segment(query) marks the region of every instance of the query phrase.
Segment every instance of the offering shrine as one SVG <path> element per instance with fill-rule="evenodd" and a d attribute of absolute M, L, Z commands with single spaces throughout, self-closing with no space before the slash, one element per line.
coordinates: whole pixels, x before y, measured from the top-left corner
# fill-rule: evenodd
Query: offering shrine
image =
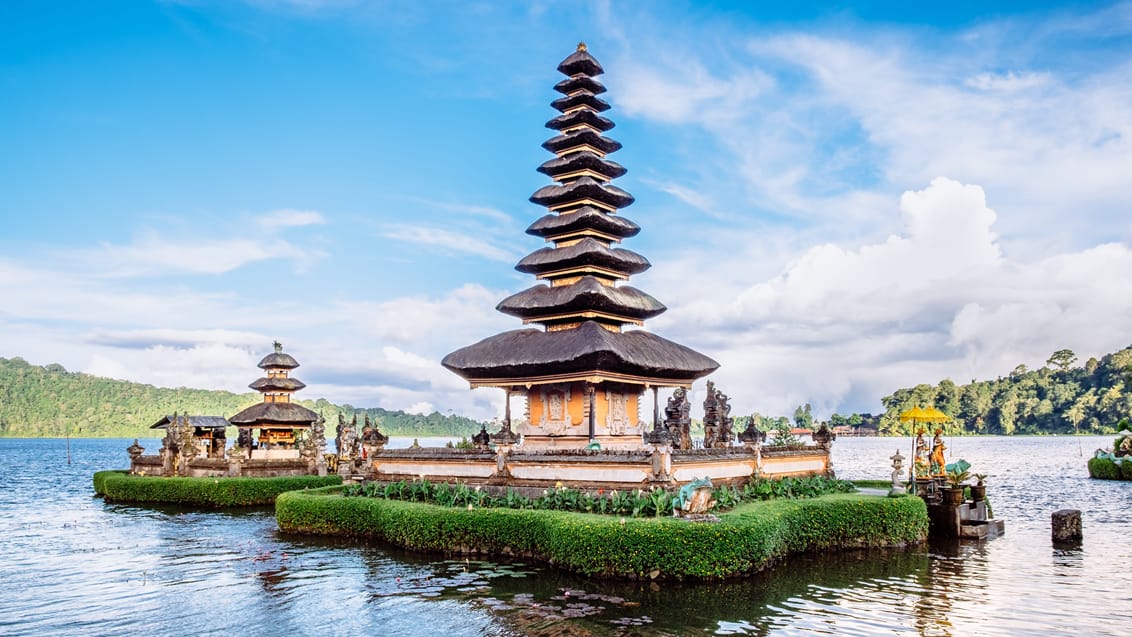
<path fill-rule="evenodd" d="M 263 394 L 262 402 L 245 409 L 228 419 L 240 431 L 236 446 L 248 450 L 251 459 L 300 458 L 298 442 L 302 432 L 308 430 L 319 418 L 317 413 L 292 401 L 292 395 L 306 386 L 303 382 L 289 376 L 290 371 L 298 367 L 299 363 L 290 355 L 283 352 L 280 342 L 274 342 L 274 351 L 263 358 L 258 365 L 267 374 L 248 386 Z M 252 434 L 258 428 L 258 437 Z"/>
<path fill-rule="evenodd" d="M 502 388 L 507 397 L 503 429 L 492 437 L 497 444 L 513 444 L 521 434 L 526 449 L 640 449 L 650 428 L 661 434 L 657 390 L 662 387 L 690 388 L 693 382 L 715 370 L 719 363 L 704 355 L 638 327 L 667 309 L 657 299 L 625 282 L 652 266 L 644 256 L 617 245 L 640 232 L 639 226 L 618 213 L 635 201 L 632 195 L 611 183 L 627 169 L 606 157 L 621 148 L 621 144 L 605 135 L 615 124 L 600 114 L 611 107 L 598 96 L 607 89 L 595 78 L 605 71 L 583 44 L 557 66 L 566 77 L 553 88 L 564 96 L 551 103 L 560 114 L 545 124 L 559 133 L 542 145 L 556 155 L 537 169 L 557 182 L 540 188 L 529 199 L 549 211 L 526 230 L 551 244 L 524 257 L 515 268 L 543 281 L 500 302 L 496 309 L 539 327 L 507 331 L 453 352 L 441 364 L 469 381 L 472 387 Z M 524 396 L 527 409 L 517 427 L 512 424 L 511 396 Z M 641 416 L 642 398 L 651 389 L 651 415 Z"/>

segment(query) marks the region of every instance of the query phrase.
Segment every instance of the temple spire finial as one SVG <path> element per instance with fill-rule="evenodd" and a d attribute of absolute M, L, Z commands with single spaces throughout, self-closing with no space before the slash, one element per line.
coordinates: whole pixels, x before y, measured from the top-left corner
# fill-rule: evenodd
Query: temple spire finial
<path fill-rule="evenodd" d="M 583 41 L 584 42 L 579 42 L 577 46 L 577 51 L 582 52 L 587 51 L 587 46 L 585 42 Z"/>
<path fill-rule="evenodd" d="M 273 341 L 273 345 L 275 353 L 282 353 L 282 349 L 283 347 L 281 343 L 277 340 Z"/>

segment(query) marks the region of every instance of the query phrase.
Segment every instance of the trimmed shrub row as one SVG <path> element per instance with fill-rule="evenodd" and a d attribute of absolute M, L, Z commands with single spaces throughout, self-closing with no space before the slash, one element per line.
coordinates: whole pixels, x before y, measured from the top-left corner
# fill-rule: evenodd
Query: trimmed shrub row
<path fill-rule="evenodd" d="M 470 487 L 465 484 L 432 483 L 422 480 L 385 483 L 372 482 L 344 486 L 343 495 L 349 497 L 370 497 L 460 507 L 464 506 L 521 509 L 554 510 L 636 517 L 660 517 L 673 514 L 673 493 L 660 488 L 611 490 L 598 489 L 596 493 L 562 487 L 544 490 L 542 497 L 528 498 L 509 488 L 503 495 L 493 495 L 479 487 Z M 753 479 L 742 487 L 720 486 L 712 490 L 717 510 L 731 509 L 743 502 L 784 498 L 807 498 L 833 493 L 847 493 L 855 490 L 852 483 L 822 476 Z"/>
<path fill-rule="evenodd" d="M 693 523 L 672 518 L 629 518 L 557 511 L 492 508 L 456 508 L 376 498 L 343 497 L 335 488 L 281 494 L 276 501 L 276 518 L 281 530 L 292 533 L 372 538 L 413 550 L 446 553 L 473 553 L 525 556 L 589 576 L 632 578 L 723 578 L 757 571 L 790 554 L 833 548 L 897 546 L 923 541 L 927 537 L 928 519 L 925 503 L 915 496 L 892 498 L 846 494 L 829 495 L 807 500 L 782 500 L 745 504 L 721 515 L 719 523 Z"/>
<path fill-rule="evenodd" d="M 1132 458 L 1123 460 L 1119 462 L 1110 457 L 1101 456 L 1088 459 L 1088 468 L 1090 477 L 1098 479 L 1119 480 L 1132 480 Z"/>
<path fill-rule="evenodd" d="M 95 492 L 108 500 L 117 502 L 160 503 L 215 508 L 271 505 L 279 494 L 287 491 L 317 488 L 341 484 L 341 476 L 300 476 L 265 478 L 252 478 L 226 477 L 216 478 L 162 477 L 130 475 L 127 471 L 101 471 L 94 474 L 93 481 Z"/>

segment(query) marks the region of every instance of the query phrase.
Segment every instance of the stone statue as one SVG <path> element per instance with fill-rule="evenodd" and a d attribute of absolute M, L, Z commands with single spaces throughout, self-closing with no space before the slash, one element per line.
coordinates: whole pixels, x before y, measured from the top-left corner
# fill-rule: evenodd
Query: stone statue
<path fill-rule="evenodd" d="M 164 458 L 164 467 L 163 474 L 168 475 L 188 475 L 188 463 L 197 456 L 199 451 L 193 425 L 192 427 L 187 416 L 180 416 L 175 412 L 167 425 L 161 453 Z"/>
<path fill-rule="evenodd" d="M 943 441 L 942 434 L 942 429 L 937 429 L 933 439 L 930 460 L 931 475 L 936 476 L 942 476 L 946 475 L 946 462 L 944 453 L 946 448 Z"/>
<path fill-rule="evenodd" d="M 716 388 L 712 381 L 707 381 L 707 395 L 704 402 L 704 427 L 705 431 L 704 448 L 729 448 L 733 437 L 732 420 L 730 414 L 729 398 Z"/>
<path fill-rule="evenodd" d="M 820 425 L 819 429 L 812 434 L 812 438 L 819 448 L 826 449 L 830 449 L 832 441 L 837 437 L 828 426 L 828 422 L 822 421 Z"/>
<path fill-rule="evenodd" d="M 238 435 L 235 448 L 238 448 L 242 450 L 250 450 L 253 446 L 253 441 L 251 428 L 247 427 L 242 427 L 238 429 Z"/>
<path fill-rule="evenodd" d="M 731 409 L 728 396 L 717 389 L 717 403 L 719 407 L 720 418 L 716 445 L 719 448 L 725 448 L 730 447 L 734 437 L 733 428 L 733 420 L 730 414 Z"/>
<path fill-rule="evenodd" d="M 922 428 L 917 433 L 913 463 L 914 478 L 928 478 L 931 474 L 928 446 L 924 438 L 924 432 Z"/>
<path fill-rule="evenodd" d="M 904 458 L 900 453 L 898 449 L 895 454 L 889 458 L 892 460 L 893 471 L 891 475 L 892 482 L 889 494 L 891 496 L 905 494 L 906 490 L 902 483 L 903 473 L 903 464 Z"/>
<path fill-rule="evenodd" d="M 180 453 L 181 457 L 181 475 L 185 476 L 189 476 L 189 462 L 199 455 L 199 451 L 198 440 L 195 435 L 195 429 L 189 421 L 188 416 L 182 416 L 182 425 L 179 432 L 181 439 L 181 449 Z"/>
<path fill-rule="evenodd" d="M 340 456 L 343 454 L 344 448 L 344 436 L 346 428 L 346 425 L 343 414 L 339 412 L 338 417 L 338 424 L 336 428 L 336 436 L 335 440 L 336 454 Z"/>
<path fill-rule="evenodd" d="M 667 402 L 665 409 L 665 427 L 674 447 L 681 450 L 689 450 L 693 447 L 690 432 L 690 404 L 687 398 L 687 390 L 681 387 L 677 387 Z"/>
<path fill-rule="evenodd" d="M 756 428 L 757 414 L 752 414 L 745 429 L 739 433 L 738 437 L 739 441 L 749 446 L 760 445 L 765 443 L 767 433 L 759 430 Z"/>
<path fill-rule="evenodd" d="M 714 506 L 716 502 L 713 496 L 713 485 L 709 477 L 704 477 L 685 484 L 680 489 L 677 496 L 673 498 L 673 512 L 675 517 L 683 517 L 691 515 L 704 515 Z"/>
<path fill-rule="evenodd" d="M 346 426 L 342 436 L 341 445 L 339 449 L 339 455 L 343 458 L 352 461 L 358 458 L 359 454 L 359 438 L 357 428 L 357 415 L 355 414 L 350 425 Z"/>
<path fill-rule="evenodd" d="M 481 425 L 481 431 L 472 437 L 472 441 L 475 449 L 480 450 L 485 450 L 489 449 L 491 438 L 490 434 L 486 431 L 486 425 Z"/>

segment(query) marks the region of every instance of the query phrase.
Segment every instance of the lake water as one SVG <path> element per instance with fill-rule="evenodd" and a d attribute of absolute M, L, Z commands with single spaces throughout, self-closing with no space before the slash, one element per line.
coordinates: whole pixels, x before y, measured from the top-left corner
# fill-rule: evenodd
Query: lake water
<path fill-rule="evenodd" d="M 947 438 L 952 460 L 962 456 L 988 477 L 988 491 L 996 516 L 1006 520 L 1006 536 L 987 542 L 922 546 L 911 549 L 800 556 L 753 578 L 712 583 L 639 583 L 590 581 L 533 564 L 480 562 L 410 554 L 380 545 L 280 535 L 269 509 L 219 513 L 108 504 L 92 496 L 91 475 L 97 470 L 127 467 L 126 440 L 72 440 L 69 466 L 65 440 L 0 440 L 0 634 L 42 635 L 223 634 L 250 635 L 794 635 L 1129 635 L 1132 626 L 1132 482 L 1090 481 L 1084 464 L 1095 448 L 1112 444 L 1109 437 Z M 892 452 L 911 453 L 908 438 L 845 438 L 835 441 L 833 461 L 839 477 L 885 479 Z M 1050 513 L 1064 507 L 1083 511 L 1085 539 L 1081 549 L 1061 551 L 1050 544 Z M 141 441 L 152 450 L 157 441 Z"/>

